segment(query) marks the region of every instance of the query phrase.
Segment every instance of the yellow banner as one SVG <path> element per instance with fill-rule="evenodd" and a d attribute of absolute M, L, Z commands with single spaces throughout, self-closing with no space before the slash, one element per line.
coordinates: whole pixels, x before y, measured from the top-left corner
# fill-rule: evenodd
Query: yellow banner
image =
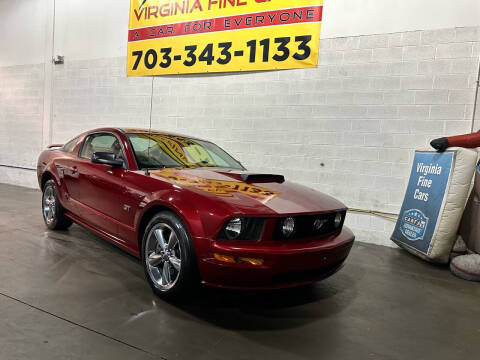
<path fill-rule="evenodd" d="M 266 70 L 313 67 L 317 66 L 319 41 L 324 0 L 131 0 L 129 19 L 127 70 L 127 76 L 146 76 L 172 74 Z"/>

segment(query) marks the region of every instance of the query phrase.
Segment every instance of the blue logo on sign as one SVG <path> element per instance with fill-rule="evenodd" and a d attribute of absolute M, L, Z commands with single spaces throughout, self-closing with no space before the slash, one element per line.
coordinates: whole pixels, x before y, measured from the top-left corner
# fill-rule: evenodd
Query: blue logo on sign
<path fill-rule="evenodd" d="M 426 217 L 423 212 L 417 209 L 412 209 L 404 212 L 402 220 L 400 229 L 403 235 L 408 239 L 412 241 L 418 241 L 423 239 L 428 224 L 429 218 Z"/>

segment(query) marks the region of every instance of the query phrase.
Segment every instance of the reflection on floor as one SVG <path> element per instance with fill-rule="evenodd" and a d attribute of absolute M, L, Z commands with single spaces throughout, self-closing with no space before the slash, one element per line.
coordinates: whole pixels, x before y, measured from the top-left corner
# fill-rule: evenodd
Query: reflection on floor
<path fill-rule="evenodd" d="M 203 288 L 189 303 L 169 304 L 155 297 L 144 280 L 141 266 L 136 259 L 120 251 L 76 224 L 67 232 L 49 232 L 44 226 L 40 214 L 40 192 L 12 186 L 0 185 L 0 351 L 0 359 L 308 359 L 444 359 L 477 358 L 480 350 L 480 285 L 453 278 L 447 269 L 426 264 L 400 250 L 363 244 L 356 244 L 345 267 L 335 276 L 313 286 L 272 292 L 238 292 Z"/>

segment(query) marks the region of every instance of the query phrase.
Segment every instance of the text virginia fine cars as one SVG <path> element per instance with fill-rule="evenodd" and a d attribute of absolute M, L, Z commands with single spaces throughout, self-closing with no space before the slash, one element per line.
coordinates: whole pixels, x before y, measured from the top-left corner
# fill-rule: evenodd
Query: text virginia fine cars
<path fill-rule="evenodd" d="M 352 232 L 343 225 L 347 208 L 337 200 L 308 188 L 284 181 L 284 176 L 250 173 L 237 161 L 213 143 L 199 139 L 155 131 L 106 128 L 86 132 L 62 146 L 52 146 L 41 154 L 38 161 L 38 180 L 42 190 L 42 214 L 49 229 L 67 229 L 74 221 L 100 235 L 121 248 L 142 259 L 146 277 L 154 292 L 163 297 L 180 296 L 199 282 L 212 286 L 242 289 L 263 289 L 288 287 L 315 282 L 338 271 L 351 250 L 354 239 Z"/>

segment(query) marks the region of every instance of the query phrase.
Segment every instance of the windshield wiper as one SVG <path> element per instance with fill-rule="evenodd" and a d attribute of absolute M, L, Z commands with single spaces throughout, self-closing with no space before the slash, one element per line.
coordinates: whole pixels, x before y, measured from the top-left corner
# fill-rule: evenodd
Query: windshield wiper
<path fill-rule="evenodd" d="M 145 167 L 140 170 L 146 171 L 149 170 L 159 170 L 167 168 L 173 168 L 182 167 L 184 166 L 176 165 L 157 165 L 159 166 L 149 167 Z"/>
<path fill-rule="evenodd" d="M 207 161 L 201 161 L 194 164 L 197 165 L 200 167 L 220 167 L 219 165 L 215 164 L 211 164 Z"/>

